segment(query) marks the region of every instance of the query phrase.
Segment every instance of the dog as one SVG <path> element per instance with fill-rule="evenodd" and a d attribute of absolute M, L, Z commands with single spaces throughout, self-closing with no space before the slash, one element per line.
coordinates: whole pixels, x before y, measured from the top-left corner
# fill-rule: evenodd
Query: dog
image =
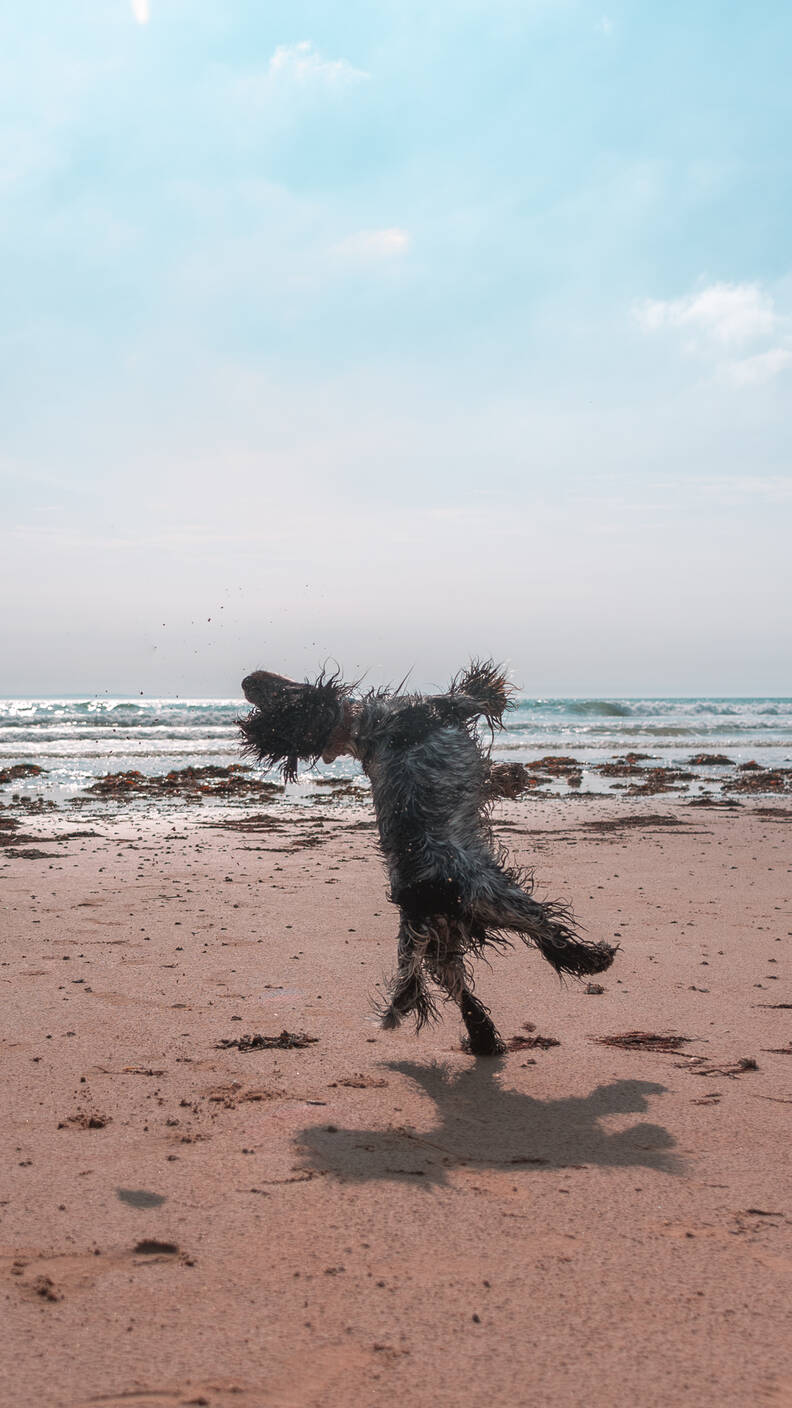
<path fill-rule="evenodd" d="M 250 674 L 241 685 L 252 712 L 239 722 L 245 751 L 269 767 L 279 766 L 285 781 L 296 780 L 299 764 L 329 763 L 344 753 L 358 759 L 371 784 L 381 848 L 388 869 L 391 902 L 400 910 L 397 965 L 380 1018 L 385 1029 L 394 1029 L 413 1014 L 418 1030 L 439 1014 L 430 983 L 458 1005 L 467 1031 L 466 1049 L 475 1056 L 495 1056 L 506 1050 L 489 1012 L 474 993 L 471 960 L 510 944 L 512 933 L 538 948 L 559 975 L 586 976 L 604 971 L 612 963 L 617 947 L 583 939 L 567 907 L 533 898 L 533 876 L 511 865 L 506 851 L 495 843 L 489 820 L 491 805 L 497 796 L 515 796 L 522 790 L 519 765 L 493 765 L 481 735 L 480 722 L 490 729 L 490 743 L 512 701 L 504 671 L 490 661 L 473 661 L 442 694 L 425 696 L 378 688 L 362 694 L 335 674 L 300 683 L 263 670 Z"/>

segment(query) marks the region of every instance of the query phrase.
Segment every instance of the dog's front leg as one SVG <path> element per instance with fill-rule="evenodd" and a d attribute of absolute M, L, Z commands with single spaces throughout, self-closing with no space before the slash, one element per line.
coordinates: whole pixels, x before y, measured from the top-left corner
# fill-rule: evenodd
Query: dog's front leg
<path fill-rule="evenodd" d="M 390 1002 L 382 1013 L 382 1027 L 387 1030 L 393 1030 L 399 1026 L 404 1017 L 414 1012 L 418 1030 L 436 1015 L 434 1005 L 426 985 L 424 961 L 430 936 L 409 922 L 402 910 L 398 938 L 397 971 L 390 985 Z"/>

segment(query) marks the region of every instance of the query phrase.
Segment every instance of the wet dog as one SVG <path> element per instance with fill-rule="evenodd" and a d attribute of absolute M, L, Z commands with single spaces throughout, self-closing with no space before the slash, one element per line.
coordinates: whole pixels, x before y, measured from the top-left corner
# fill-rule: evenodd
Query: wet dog
<path fill-rule="evenodd" d="M 513 933 L 535 946 L 560 975 L 590 976 L 611 966 L 616 949 L 581 937 L 566 907 L 533 898 L 531 875 L 517 870 L 494 840 L 488 816 L 494 797 L 518 795 L 520 784 L 517 765 L 492 765 L 478 725 L 483 721 L 494 734 L 511 702 L 505 675 L 491 662 L 473 662 L 441 695 L 423 696 L 382 689 L 360 694 L 333 675 L 302 684 L 262 670 L 248 676 L 241 687 L 253 710 L 240 724 L 246 750 L 269 767 L 280 766 L 285 780 L 295 780 L 299 763 L 331 762 L 343 753 L 358 759 L 370 780 L 381 846 L 389 874 L 391 901 L 399 908 L 398 960 L 381 1024 L 391 1030 L 412 1014 L 419 1029 L 438 1014 L 431 983 L 458 1005 L 468 1034 L 467 1049 L 479 1056 L 499 1054 L 505 1049 L 488 1011 L 474 994 L 471 961 L 488 949 L 507 946 Z"/>

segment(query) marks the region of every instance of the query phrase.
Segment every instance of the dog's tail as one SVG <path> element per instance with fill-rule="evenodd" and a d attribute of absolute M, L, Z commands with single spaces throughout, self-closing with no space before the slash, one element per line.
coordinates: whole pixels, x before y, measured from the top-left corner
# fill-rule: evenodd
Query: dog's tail
<path fill-rule="evenodd" d="M 450 696 L 460 695 L 475 701 L 479 706 L 477 712 L 485 719 L 488 726 L 494 730 L 502 727 L 502 716 L 507 709 L 513 707 L 511 697 L 514 691 L 507 679 L 504 669 L 491 660 L 481 661 L 474 658 L 468 668 L 455 677 L 450 686 Z"/>

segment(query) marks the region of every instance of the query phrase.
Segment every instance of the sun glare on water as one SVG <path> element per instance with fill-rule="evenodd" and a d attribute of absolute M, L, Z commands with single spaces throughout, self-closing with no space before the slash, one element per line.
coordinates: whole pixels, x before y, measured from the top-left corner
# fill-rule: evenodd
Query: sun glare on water
<path fill-rule="evenodd" d="M 144 25 L 148 23 L 150 15 L 149 0 L 131 0 L 131 6 L 134 18 L 139 24 Z"/>

